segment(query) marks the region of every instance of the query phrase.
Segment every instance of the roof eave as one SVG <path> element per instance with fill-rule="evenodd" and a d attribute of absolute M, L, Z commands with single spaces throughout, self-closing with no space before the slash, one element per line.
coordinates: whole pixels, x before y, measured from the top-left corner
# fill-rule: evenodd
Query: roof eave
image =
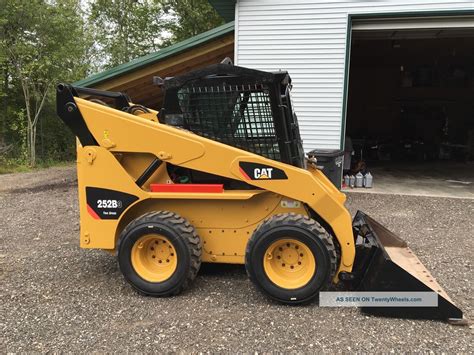
<path fill-rule="evenodd" d="M 155 63 L 159 61 L 173 56 L 195 47 L 206 43 L 232 33 L 234 30 L 234 22 L 230 22 L 223 25 L 170 46 L 131 61 L 90 76 L 74 83 L 75 86 L 92 87 L 107 81 L 129 73 Z"/>

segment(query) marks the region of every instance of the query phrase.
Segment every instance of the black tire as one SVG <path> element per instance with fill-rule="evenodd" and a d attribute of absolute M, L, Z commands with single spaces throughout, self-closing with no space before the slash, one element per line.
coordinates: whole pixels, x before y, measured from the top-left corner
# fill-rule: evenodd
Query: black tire
<path fill-rule="evenodd" d="M 309 302 L 319 296 L 319 291 L 329 284 L 337 269 L 337 257 L 335 247 L 331 236 L 314 220 L 302 215 L 292 213 L 288 214 L 279 214 L 268 218 L 255 230 L 247 245 L 245 259 L 246 270 L 252 282 L 264 293 L 274 300 L 288 304 L 297 304 Z M 301 287 L 292 289 L 282 288 L 270 280 L 264 268 L 263 261 L 268 248 L 276 241 L 288 238 L 294 239 L 306 245 L 313 255 L 317 265 L 316 269 L 308 283 Z"/>
<path fill-rule="evenodd" d="M 122 232 L 118 244 L 118 259 L 119 267 L 126 280 L 140 293 L 144 295 L 158 297 L 173 296 L 178 294 L 185 290 L 195 278 L 199 270 L 201 263 L 201 256 L 202 250 L 201 241 L 193 226 L 177 214 L 169 211 L 159 211 L 145 214 L 137 218 L 127 225 Z M 132 259 L 131 255 L 133 246 L 138 239 L 145 235 L 153 234 L 155 233 L 166 237 L 173 246 L 176 252 L 178 261 L 175 270 L 171 276 L 162 282 L 150 282 L 142 278 L 135 270 L 132 264 Z"/>

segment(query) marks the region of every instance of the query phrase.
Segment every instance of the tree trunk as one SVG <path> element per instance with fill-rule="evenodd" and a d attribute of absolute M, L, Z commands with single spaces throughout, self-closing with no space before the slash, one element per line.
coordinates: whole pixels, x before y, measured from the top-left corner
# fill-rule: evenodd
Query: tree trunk
<path fill-rule="evenodd" d="M 4 97 L 3 104 L 4 116 L 2 120 L 2 125 L 0 135 L 0 142 L 2 139 L 6 139 L 7 128 L 8 110 L 9 87 L 8 84 L 9 75 L 8 71 L 8 67 L 4 67 Z"/>
<path fill-rule="evenodd" d="M 27 130 L 26 134 L 27 140 L 27 148 L 26 153 L 27 151 L 28 164 L 31 165 L 31 133 L 32 131 L 31 126 L 31 122 L 28 118 L 27 125 Z"/>
<path fill-rule="evenodd" d="M 28 140 L 28 149 L 30 166 L 34 167 L 36 164 L 36 141 L 37 125 L 41 111 L 43 107 L 47 94 L 50 84 L 46 84 L 44 88 L 44 92 L 38 91 L 39 97 L 41 98 L 39 102 L 35 100 L 34 112 L 32 112 L 31 101 L 31 97 L 29 85 L 27 78 L 21 78 L 21 82 L 24 95 L 27 118 L 28 126 L 27 134 Z"/>
<path fill-rule="evenodd" d="M 35 167 L 36 165 L 36 125 L 32 125 L 30 131 L 30 165 L 31 167 Z"/>

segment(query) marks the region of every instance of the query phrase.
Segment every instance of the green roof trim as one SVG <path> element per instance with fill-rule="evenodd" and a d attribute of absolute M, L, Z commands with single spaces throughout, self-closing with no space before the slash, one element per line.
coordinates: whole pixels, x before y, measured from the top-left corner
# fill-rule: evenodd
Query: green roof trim
<path fill-rule="evenodd" d="M 234 22 L 230 22 L 175 44 L 131 61 L 90 76 L 74 83 L 75 86 L 90 87 L 106 81 L 142 68 L 148 65 L 152 64 L 169 57 L 173 56 L 190 49 L 231 33 L 234 31 Z"/>
<path fill-rule="evenodd" d="M 230 22 L 235 20 L 235 8 L 236 0 L 208 0 L 211 5 L 217 12 L 226 22 Z"/>

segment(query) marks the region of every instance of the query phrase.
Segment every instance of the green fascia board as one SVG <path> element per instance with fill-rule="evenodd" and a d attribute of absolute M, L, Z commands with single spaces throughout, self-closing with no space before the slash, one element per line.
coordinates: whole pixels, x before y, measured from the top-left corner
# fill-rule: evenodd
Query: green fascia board
<path fill-rule="evenodd" d="M 178 54 L 185 51 L 221 37 L 231 33 L 234 31 L 234 22 L 230 22 L 223 25 L 180 42 L 155 52 L 120 65 L 90 76 L 84 79 L 77 81 L 72 85 L 86 87 L 92 87 L 106 81 L 129 73 L 160 61 L 164 59 Z"/>
<path fill-rule="evenodd" d="M 223 19 L 227 22 L 234 21 L 235 19 L 235 8 L 236 0 L 208 0 L 211 5 Z"/>

